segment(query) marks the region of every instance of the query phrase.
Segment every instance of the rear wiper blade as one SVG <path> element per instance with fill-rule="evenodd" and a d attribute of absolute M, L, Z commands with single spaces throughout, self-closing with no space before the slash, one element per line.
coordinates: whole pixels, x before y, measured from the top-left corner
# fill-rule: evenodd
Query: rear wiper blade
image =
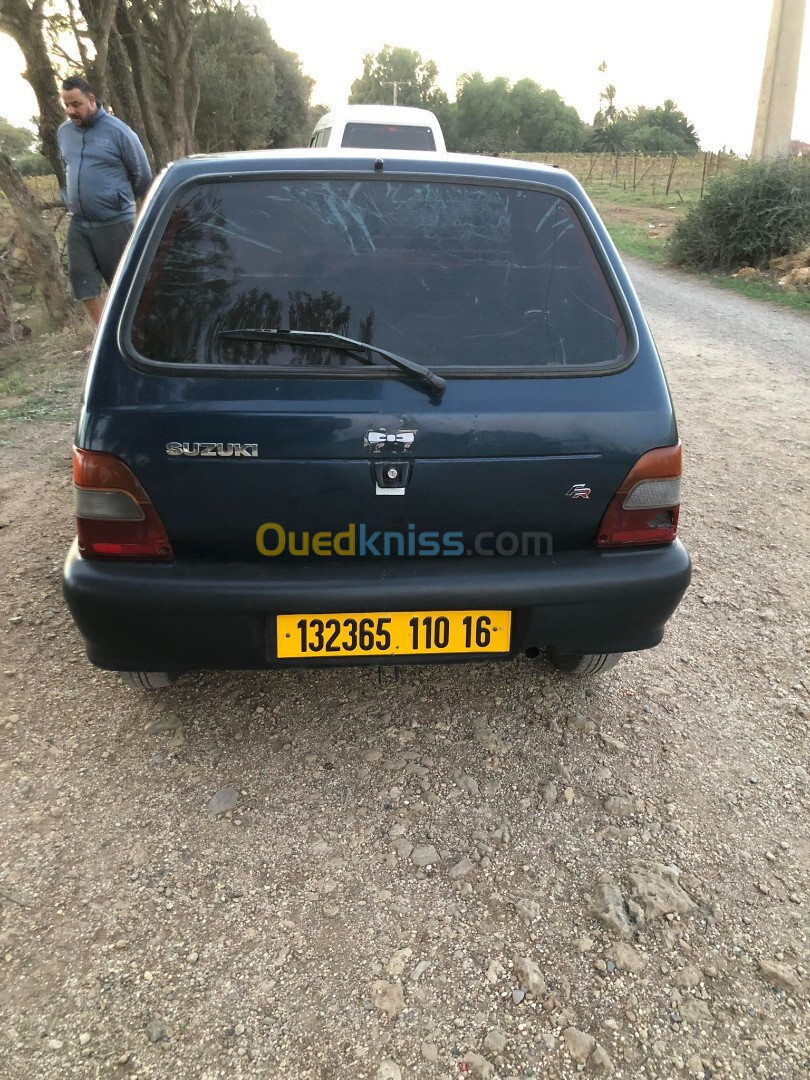
<path fill-rule="evenodd" d="M 339 334 L 330 332 L 268 329 L 260 328 L 233 330 L 223 330 L 218 333 L 219 338 L 235 340 L 287 344 L 295 344 L 342 350 L 353 355 L 362 362 L 371 363 L 368 354 L 373 354 L 381 357 L 398 368 L 414 375 L 440 398 L 446 388 L 446 381 L 428 368 L 383 348 Z"/>

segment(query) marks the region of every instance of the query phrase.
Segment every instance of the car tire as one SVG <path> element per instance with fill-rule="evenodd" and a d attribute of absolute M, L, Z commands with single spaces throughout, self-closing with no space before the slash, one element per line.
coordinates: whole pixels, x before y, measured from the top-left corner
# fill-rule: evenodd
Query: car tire
<path fill-rule="evenodd" d="M 605 672 L 616 666 L 624 653 L 590 654 L 564 653 L 551 649 L 549 654 L 552 664 L 559 670 L 568 674 L 581 675 L 590 675 Z"/>
<path fill-rule="evenodd" d="M 177 678 L 176 674 L 165 672 L 123 671 L 118 673 L 125 684 L 131 688 L 143 690 L 152 690 L 165 688 L 173 684 Z"/>

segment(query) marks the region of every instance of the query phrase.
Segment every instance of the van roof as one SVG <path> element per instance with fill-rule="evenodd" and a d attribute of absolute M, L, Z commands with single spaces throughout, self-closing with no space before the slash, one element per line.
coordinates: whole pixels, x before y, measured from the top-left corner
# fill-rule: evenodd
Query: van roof
<path fill-rule="evenodd" d="M 314 130 L 334 125 L 338 119 L 344 122 L 357 121 L 369 123 L 390 123 L 395 121 L 401 123 L 424 124 L 429 119 L 438 123 L 434 113 L 426 109 L 406 106 L 374 105 L 343 105 L 328 112 L 318 120 Z"/>

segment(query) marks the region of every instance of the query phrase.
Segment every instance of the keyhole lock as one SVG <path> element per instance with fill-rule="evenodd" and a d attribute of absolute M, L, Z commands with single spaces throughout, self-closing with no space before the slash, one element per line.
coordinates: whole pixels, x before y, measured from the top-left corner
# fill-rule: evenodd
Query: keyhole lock
<path fill-rule="evenodd" d="M 377 494 L 403 494 L 410 477 L 411 467 L 411 461 L 400 461 L 390 462 L 373 462 L 372 467 L 372 472 Z"/>

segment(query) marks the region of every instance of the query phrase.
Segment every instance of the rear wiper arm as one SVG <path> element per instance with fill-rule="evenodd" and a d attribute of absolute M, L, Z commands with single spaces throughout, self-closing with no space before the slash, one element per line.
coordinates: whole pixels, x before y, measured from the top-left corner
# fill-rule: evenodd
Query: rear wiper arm
<path fill-rule="evenodd" d="M 446 381 L 428 368 L 383 348 L 339 334 L 330 332 L 246 328 L 235 330 L 223 330 L 218 333 L 218 337 L 233 340 L 250 341 L 285 344 L 295 344 L 342 350 L 353 355 L 362 362 L 371 364 L 368 353 L 380 356 L 399 369 L 414 375 L 440 398 L 446 388 Z"/>

